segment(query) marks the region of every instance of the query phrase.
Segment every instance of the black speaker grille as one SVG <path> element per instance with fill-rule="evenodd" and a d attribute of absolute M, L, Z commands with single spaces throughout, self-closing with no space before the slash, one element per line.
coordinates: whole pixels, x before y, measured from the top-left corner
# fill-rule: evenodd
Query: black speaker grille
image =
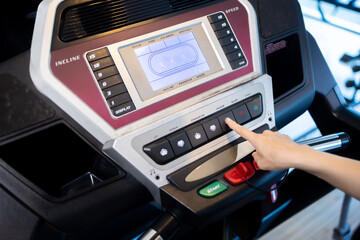
<path fill-rule="evenodd" d="M 64 10 L 61 16 L 61 20 L 59 32 L 59 37 L 61 41 L 68 42 L 106 32 L 160 16 L 180 10 L 206 3 L 216 1 L 216 0 L 149 0 L 97 0 L 69 7 Z"/>

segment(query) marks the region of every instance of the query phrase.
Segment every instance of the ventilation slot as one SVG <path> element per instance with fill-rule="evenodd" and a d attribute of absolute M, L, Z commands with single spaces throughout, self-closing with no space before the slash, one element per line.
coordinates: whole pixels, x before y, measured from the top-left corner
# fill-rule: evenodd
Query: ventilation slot
<path fill-rule="evenodd" d="M 69 7 L 64 10 L 61 17 L 61 22 L 59 32 L 59 37 L 61 41 L 68 42 L 106 32 L 160 16 L 205 3 L 215 1 L 217 0 L 186 0 L 184 1 L 176 0 L 97 0 Z"/>
<path fill-rule="evenodd" d="M 215 0 L 169 0 L 171 7 L 175 10 L 179 10 L 194 6 L 199 5 L 210 2 L 212 2 Z"/>
<path fill-rule="evenodd" d="M 99 1 L 84 5 L 79 5 L 75 7 L 67 9 L 63 14 L 59 35 L 60 39 L 65 42 L 67 42 L 89 36 L 109 31 L 152 18 L 171 12 L 171 9 L 168 4 L 164 4 L 164 0 L 142 0 L 138 1 L 130 0 L 126 1 L 122 0 L 109 0 L 105 1 Z"/>

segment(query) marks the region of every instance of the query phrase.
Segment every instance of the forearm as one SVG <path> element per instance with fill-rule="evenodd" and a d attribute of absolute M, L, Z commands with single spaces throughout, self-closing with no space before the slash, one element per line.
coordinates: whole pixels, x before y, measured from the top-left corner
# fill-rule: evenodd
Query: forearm
<path fill-rule="evenodd" d="M 231 120 L 227 117 L 226 122 L 232 129 L 250 142 L 254 146 L 256 150 L 252 155 L 257 164 L 261 169 L 275 171 L 290 168 L 295 168 L 306 171 L 313 174 L 352 196 L 360 200 L 360 161 L 353 160 L 326 153 L 313 150 L 309 146 L 296 144 L 287 136 L 277 132 L 265 131 L 261 134 L 256 134 Z"/>
<path fill-rule="evenodd" d="M 360 199 L 360 161 L 357 161 L 350 159 L 326 153 L 313 150 L 311 148 L 302 146 L 302 155 L 295 155 L 294 157 L 299 156 L 294 161 L 294 167 L 308 172 L 326 181 L 335 187 L 341 190 L 358 199 Z"/>

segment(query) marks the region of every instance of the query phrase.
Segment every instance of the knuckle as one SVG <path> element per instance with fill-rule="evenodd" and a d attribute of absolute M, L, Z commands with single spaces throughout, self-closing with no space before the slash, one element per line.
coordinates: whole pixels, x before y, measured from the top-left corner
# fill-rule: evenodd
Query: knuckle
<path fill-rule="evenodd" d="M 272 134 L 272 131 L 268 130 L 266 130 L 262 133 L 266 135 Z"/>

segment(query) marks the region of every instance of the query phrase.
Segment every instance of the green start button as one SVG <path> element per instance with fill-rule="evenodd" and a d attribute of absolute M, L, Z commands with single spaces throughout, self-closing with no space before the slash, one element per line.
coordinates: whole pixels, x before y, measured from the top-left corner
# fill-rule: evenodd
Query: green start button
<path fill-rule="evenodd" d="M 216 181 L 205 187 L 200 190 L 199 189 L 199 194 L 204 197 L 211 198 L 209 197 L 213 197 L 219 194 L 228 189 L 228 187 L 223 183 L 219 181 Z"/>

